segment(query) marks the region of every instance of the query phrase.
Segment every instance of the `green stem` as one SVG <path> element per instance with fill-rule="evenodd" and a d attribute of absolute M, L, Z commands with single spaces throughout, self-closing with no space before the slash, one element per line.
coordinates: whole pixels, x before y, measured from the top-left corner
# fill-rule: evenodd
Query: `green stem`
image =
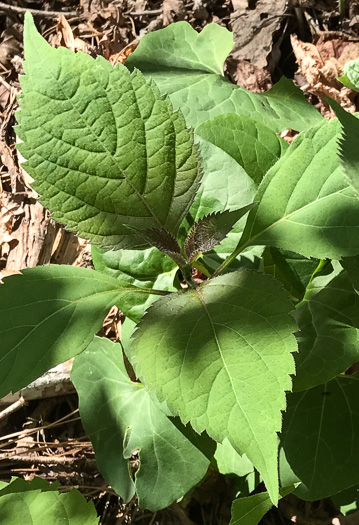
<path fill-rule="evenodd" d="M 194 289 L 198 287 L 198 285 L 194 280 L 192 277 L 192 267 L 191 265 L 188 265 L 184 266 L 180 266 L 179 268 L 185 280 L 189 287 Z"/>
<path fill-rule="evenodd" d="M 223 273 L 224 271 L 248 245 L 248 241 L 243 242 L 241 238 L 235 250 L 225 260 L 217 269 L 213 274 L 211 278 L 216 277 Z"/>
<path fill-rule="evenodd" d="M 338 0 L 338 8 L 339 10 L 340 18 L 344 18 L 346 15 L 347 6 L 346 4 L 346 0 Z"/>

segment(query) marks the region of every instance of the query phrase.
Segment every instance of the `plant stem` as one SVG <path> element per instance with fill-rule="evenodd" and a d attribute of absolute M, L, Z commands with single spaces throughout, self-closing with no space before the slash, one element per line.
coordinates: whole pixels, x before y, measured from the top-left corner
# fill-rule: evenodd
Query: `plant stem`
<path fill-rule="evenodd" d="M 217 269 L 214 273 L 213 272 L 212 278 L 216 277 L 223 273 L 226 269 L 247 246 L 249 242 L 243 242 L 241 238 L 236 248 L 224 261 Z"/>
<path fill-rule="evenodd" d="M 185 280 L 189 287 L 194 289 L 198 287 L 198 285 L 194 280 L 192 277 L 192 266 L 190 265 L 185 265 L 187 266 L 179 267 L 182 274 Z"/>
<path fill-rule="evenodd" d="M 346 15 L 346 8 L 347 8 L 346 4 L 346 0 L 338 0 L 338 6 L 340 17 L 341 19 L 345 17 Z"/>

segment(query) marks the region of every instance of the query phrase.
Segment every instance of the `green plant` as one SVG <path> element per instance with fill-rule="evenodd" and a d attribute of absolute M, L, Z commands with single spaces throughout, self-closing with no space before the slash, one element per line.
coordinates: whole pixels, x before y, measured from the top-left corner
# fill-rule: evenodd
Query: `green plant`
<path fill-rule="evenodd" d="M 184 21 L 144 37 L 125 65 L 112 66 L 103 59 L 50 47 L 37 32 L 28 14 L 25 27 L 25 70 L 16 131 L 22 142 L 18 146 L 42 203 L 52 211 L 52 217 L 92 242 L 95 271 L 65 266 L 36 267 L 6 279 L 1 289 L 1 342 L 0 396 L 22 387 L 54 365 L 76 355 L 72 378 L 79 395 L 82 421 L 92 440 L 101 473 L 126 502 L 137 492 L 140 505 L 155 511 L 182 497 L 203 479 L 209 466 L 243 481 L 238 496 L 249 496 L 256 486 L 252 474 L 257 471 L 269 492 L 234 502 L 231 523 L 254 524 L 279 497 L 293 490 L 301 498 L 311 500 L 332 496 L 358 484 L 359 417 L 357 407 L 359 376 L 343 374 L 359 357 L 359 235 L 359 201 L 357 197 L 357 147 L 352 147 L 358 120 L 337 108 L 344 130 L 339 158 L 337 144 L 342 132 L 339 120 L 325 121 L 289 80 L 284 79 L 267 93 L 255 95 L 226 81 L 221 68 L 232 45 L 232 35 L 218 25 L 209 25 L 199 35 Z M 122 332 L 122 346 L 140 382 L 134 382 L 127 376 L 120 345 L 94 336 L 113 303 L 127 315 Z M 277 133 L 289 127 L 301 132 L 289 147 Z M 128 458 L 139 449 L 140 467 L 134 478 L 128 467 Z M 209 278 L 198 284 L 191 276 L 193 267 Z M 179 287 L 178 269 L 187 287 Z"/>

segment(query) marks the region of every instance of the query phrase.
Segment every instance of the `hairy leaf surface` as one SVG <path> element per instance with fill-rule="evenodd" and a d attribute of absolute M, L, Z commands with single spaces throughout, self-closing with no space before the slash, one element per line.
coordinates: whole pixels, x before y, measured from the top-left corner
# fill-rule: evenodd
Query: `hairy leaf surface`
<path fill-rule="evenodd" d="M 218 213 L 213 213 L 204 217 L 194 224 L 184 244 L 184 250 L 190 263 L 192 263 L 200 253 L 210 251 L 222 241 L 232 229 L 235 223 L 236 223 L 251 209 L 257 204 L 253 203 L 234 211 L 226 211 Z"/>
<path fill-rule="evenodd" d="M 136 372 L 150 388 L 155 388 L 160 400 L 166 400 L 172 413 L 179 414 L 184 423 L 190 422 L 197 432 L 205 431 L 219 443 L 227 437 L 239 454 L 245 453 L 262 475 L 273 501 L 277 501 L 278 493 L 277 466 L 277 433 L 281 426 L 281 412 L 285 407 L 285 391 L 291 388 L 290 374 L 294 373 L 294 365 L 291 353 L 296 350 L 294 319 L 289 315 L 292 306 L 281 286 L 269 277 L 255 272 L 244 270 L 217 278 L 203 284 L 196 290 L 186 291 L 158 301 L 151 306 L 135 333 L 130 353 Z"/>
<path fill-rule="evenodd" d="M 273 131 L 260 122 L 246 116 L 233 114 L 226 114 L 214 118 L 201 124 L 196 130 L 197 135 L 220 148 L 227 153 L 243 167 L 248 175 L 253 179 L 256 184 L 259 184 L 265 174 L 277 161 L 288 148 L 288 144 Z"/>
<path fill-rule="evenodd" d="M 359 201 L 349 184 L 344 178 L 337 152 L 337 142 L 339 135 L 339 124 L 337 120 L 324 122 L 301 135 L 292 143 L 285 154 L 266 175 L 254 200 L 259 202 L 258 206 L 250 212 L 241 243 L 245 245 L 268 245 L 299 253 L 305 256 L 322 259 L 327 258 L 339 259 L 343 256 L 355 255 L 359 253 Z"/>
<path fill-rule="evenodd" d="M 300 330 L 297 335 L 299 351 L 295 356 L 296 366 L 296 373 L 293 384 L 294 389 L 298 391 L 307 389 L 327 382 L 346 370 L 350 365 L 359 360 L 359 297 L 352 285 L 346 272 L 342 272 L 321 290 L 319 291 L 309 289 L 304 299 L 297 308 L 295 316 Z"/>
<path fill-rule="evenodd" d="M 226 113 L 235 113 L 248 116 L 263 123 L 274 131 L 282 131 L 287 128 L 303 131 L 323 119 L 314 107 L 307 103 L 301 91 L 292 82 L 284 78 L 270 90 L 263 94 L 254 94 L 227 81 L 223 75 L 223 64 L 233 45 L 233 36 L 226 29 L 215 24 L 209 24 L 199 34 L 186 22 L 178 22 L 158 31 L 145 35 L 136 49 L 127 60 L 125 65 L 131 69 L 138 68 L 147 77 L 153 78 L 162 93 L 168 93 L 175 108 L 181 108 L 188 124 L 195 126 L 218 115 Z"/>
<path fill-rule="evenodd" d="M 172 235 L 176 233 L 194 198 L 200 177 L 199 163 L 192 133 L 187 127 L 181 112 L 174 112 L 168 98 L 160 95 L 154 83 L 147 83 L 139 71 L 131 73 L 121 63 L 113 67 L 100 56 L 96 60 L 84 53 L 74 53 L 64 48 L 54 49 L 37 33 L 31 15 L 27 14 L 25 26 L 25 76 L 20 80 L 24 95 L 20 97 L 21 110 L 17 115 L 19 125 L 16 130 L 23 143 L 17 146 L 27 161 L 23 166 L 35 180 L 33 186 L 41 196 L 40 202 L 53 212 L 53 218 L 91 241 L 104 247 L 126 248 L 147 245 L 135 230 L 146 230 L 150 228 L 166 228 Z"/>
<path fill-rule="evenodd" d="M 166 415 L 156 399 L 142 384 L 132 382 L 128 377 L 123 360 L 121 346 L 108 340 L 96 337 L 90 345 L 75 361 L 71 376 L 79 396 L 80 413 L 86 431 L 90 436 L 95 450 L 97 463 L 104 477 L 125 501 L 130 501 L 136 488 L 140 506 L 153 511 L 166 507 L 185 494 L 203 478 L 209 465 L 209 461 L 180 431 Z M 140 467 L 136 474 L 135 486 L 131 479 L 127 461 L 136 450 L 139 450 Z"/>
<path fill-rule="evenodd" d="M 117 280 L 119 286 L 136 286 L 141 288 L 148 289 L 148 294 L 134 294 L 131 301 L 126 310 L 126 315 L 131 319 L 138 322 L 143 315 L 147 307 L 155 301 L 159 296 L 150 294 L 151 289 L 155 289 L 169 291 L 176 291 L 173 283 L 177 269 L 176 264 L 170 259 L 155 248 L 151 248 L 143 250 L 110 250 L 106 251 L 96 246 L 91 246 L 91 253 L 95 269 Z M 120 302 L 117 307 L 121 308 Z"/>
<path fill-rule="evenodd" d="M 359 446 L 359 410 L 358 406 L 359 386 L 359 376 L 341 376 L 327 383 L 303 392 L 298 392 L 288 395 L 288 406 L 283 418 L 282 444 L 286 459 L 292 472 L 288 468 L 285 464 L 285 459 L 281 457 L 281 480 L 282 484 L 292 483 L 295 478 L 303 483 L 295 490 L 298 496 L 307 500 L 317 500 L 333 495 L 344 489 L 359 483 L 359 458 L 357 453 Z"/>
<path fill-rule="evenodd" d="M 269 492 L 263 492 L 244 498 L 240 498 L 233 501 L 232 505 L 231 520 L 229 525 L 257 525 L 265 514 L 269 511 L 272 506 L 272 502 L 268 493 Z M 280 495 L 280 499 L 293 492 L 295 486 L 294 484 L 287 487 L 281 488 L 279 492 Z"/>
<path fill-rule="evenodd" d="M 7 525 L 37 525 L 41 523 L 49 525 L 98 525 L 99 521 L 95 507 L 92 501 L 87 502 L 84 496 L 78 490 L 72 490 L 71 492 L 60 494 L 56 490 L 57 484 L 51 484 L 39 478 L 35 478 L 30 482 L 14 478 L 0 493 L 0 516 L 1 522 Z"/>
<path fill-rule="evenodd" d="M 52 265 L 23 270 L 22 275 L 15 275 L 5 278 L 5 284 L 0 286 L 0 397 L 7 395 L 11 391 L 15 392 L 28 384 L 54 366 L 78 354 L 88 346 L 94 335 L 100 328 L 105 317 L 112 305 L 118 304 L 124 312 L 132 308 L 132 300 L 136 300 L 136 294 L 147 297 L 148 290 L 137 290 L 132 286 L 121 287 L 115 279 L 92 270 L 77 267 Z"/>

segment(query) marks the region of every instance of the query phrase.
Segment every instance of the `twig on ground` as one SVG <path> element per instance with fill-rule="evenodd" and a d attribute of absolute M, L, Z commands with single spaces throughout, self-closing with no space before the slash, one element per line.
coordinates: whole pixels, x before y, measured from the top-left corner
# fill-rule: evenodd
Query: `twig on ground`
<path fill-rule="evenodd" d="M 150 10 L 136 11 L 130 12 L 132 11 L 125 12 L 124 14 L 132 16 L 146 16 L 144 15 L 151 16 L 155 16 L 159 15 L 163 13 L 163 10 L 161 9 L 158 9 L 154 10 Z"/>
<path fill-rule="evenodd" d="M 56 17 L 62 15 L 66 17 L 75 17 L 79 14 L 75 11 L 48 11 L 22 7 L 11 5 L 6 4 L 0 1 L 0 11 L 8 11 L 17 13 L 24 14 L 28 11 L 35 16 L 52 17 Z"/>
<path fill-rule="evenodd" d="M 20 399 L 19 399 L 9 406 L 0 412 L 0 420 L 1 420 L 7 417 L 14 412 L 22 407 L 26 404 L 25 398 L 21 396 Z"/>

